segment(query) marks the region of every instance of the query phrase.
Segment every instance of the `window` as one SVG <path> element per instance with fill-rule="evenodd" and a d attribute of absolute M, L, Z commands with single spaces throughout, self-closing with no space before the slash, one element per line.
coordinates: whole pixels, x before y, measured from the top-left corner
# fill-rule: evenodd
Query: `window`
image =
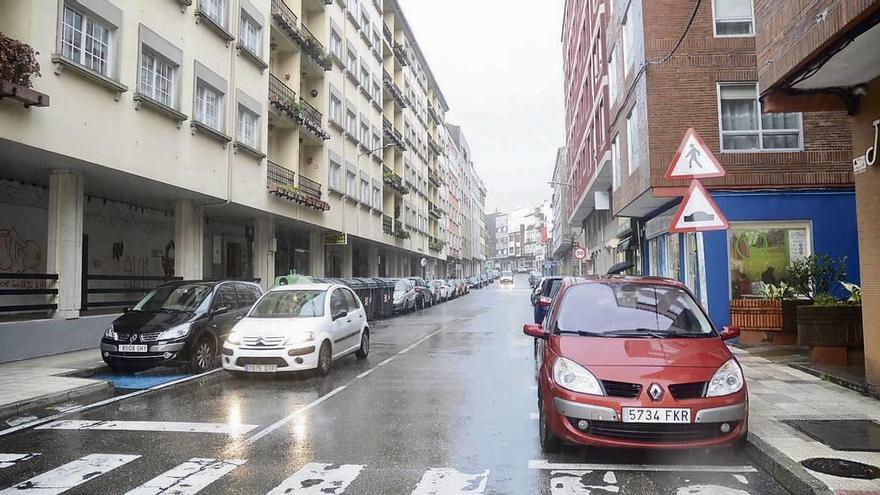
<path fill-rule="evenodd" d="M 61 50 L 63 56 L 88 68 L 104 76 L 110 76 L 111 35 L 109 27 L 97 20 L 65 5 L 63 21 Z"/>
<path fill-rule="evenodd" d="M 608 61 L 608 65 L 607 69 L 608 73 L 608 83 L 609 97 L 611 102 L 615 102 L 616 98 L 617 76 L 617 58 L 615 54 L 617 48 L 615 45 L 611 50 Z"/>
<path fill-rule="evenodd" d="M 144 95 L 168 107 L 176 107 L 175 89 L 176 85 L 175 80 L 177 67 L 165 58 L 149 50 L 145 49 L 141 55 L 141 66 L 139 92 Z"/>
<path fill-rule="evenodd" d="M 342 40 L 341 36 L 337 30 L 333 29 L 332 28 L 329 46 L 330 52 L 331 54 L 341 61 L 343 59 L 342 48 Z"/>
<path fill-rule="evenodd" d="M 352 198 L 356 197 L 356 177 L 355 173 L 351 171 L 347 171 L 346 180 L 346 194 Z"/>
<path fill-rule="evenodd" d="M 331 161 L 329 169 L 329 175 L 328 179 L 329 187 L 337 190 L 341 190 L 341 177 L 340 179 L 341 171 L 341 164 Z"/>
<path fill-rule="evenodd" d="M 619 139 L 619 135 L 615 135 L 611 142 L 611 153 L 613 174 L 612 181 L 612 190 L 617 190 L 621 182 L 621 167 L 620 158 Z"/>
<path fill-rule="evenodd" d="M 752 6 L 752 0 L 713 0 L 714 27 L 716 36 L 750 36 L 754 35 L 754 22 Z"/>
<path fill-rule="evenodd" d="M 788 281 L 786 272 L 791 263 L 812 254 L 812 237 L 809 223 L 766 222 L 758 223 L 739 223 L 733 222 L 728 232 L 731 297 L 735 299 L 750 295 L 759 295 L 762 283 L 775 284 Z"/>
<path fill-rule="evenodd" d="M 800 150 L 802 146 L 801 139 L 801 113 L 763 113 L 762 106 L 758 99 L 756 83 L 748 84 L 723 84 L 719 86 L 722 151 Z"/>
<path fill-rule="evenodd" d="M 257 22 L 244 12 L 242 12 L 240 23 L 240 32 L 239 34 L 240 40 L 239 44 L 245 48 L 253 54 L 259 56 L 261 55 L 260 46 L 261 29 Z"/>
<path fill-rule="evenodd" d="M 634 115 L 635 109 L 634 107 L 627 116 L 627 142 L 628 164 L 628 173 L 631 174 L 638 168 L 639 164 L 637 155 L 638 145 L 638 125 L 636 117 Z"/>
<path fill-rule="evenodd" d="M 357 56 L 353 50 L 350 47 L 347 52 L 346 69 L 349 73 L 353 75 L 357 74 Z"/>
<path fill-rule="evenodd" d="M 200 0 L 200 9 L 203 14 L 220 26 L 226 27 L 226 0 Z"/>
<path fill-rule="evenodd" d="M 370 86 L 370 74 L 368 69 L 366 65 L 362 62 L 360 65 L 360 83 L 363 87 L 366 91 Z"/>
<path fill-rule="evenodd" d="M 345 130 L 351 137 L 356 138 L 357 128 L 357 117 L 355 113 L 349 110 L 347 111 L 346 120 Z"/>
<path fill-rule="evenodd" d="M 371 148 L 377 151 L 378 151 L 377 148 L 380 148 L 382 145 L 381 137 L 380 137 L 379 133 L 374 130 L 372 134 L 372 143 Z"/>
<path fill-rule="evenodd" d="M 248 110 L 242 106 L 240 106 L 238 116 L 238 141 L 255 149 L 259 147 L 257 129 L 258 115 Z"/>
<path fill-rule="evenodd" d="M 203 124 L 216 130 L 221 130 L 222 114 L 222 94 L 213 88 L 199 80 L 197 83 L 195 109 L 195 119 Z"/>
<path fill-rule="evenodd" d="M 360 301 L 358 297 L 354 293 L 347 289 L 342 289 L 343 293 L 345 296 L 347 303 L 349 312 L 353 312 L 358 311 L 361 307 Z"/>
<path fill-rule="evenodd" d="M 229 309 L 227 310 L 235 309 L 237 305 L 234 287 L 230 284 L 223 284 L 218 289 L 212 303 L 212 312 L 223 308 Z"/>
<path fill-rule="evenodd" d="M 362 177 L 360 183 L 360 200 L 363 204 L 368 205 L 370 204 L 370 188 L 369 181 Z"/>
<path fill-rule="evenodd" d="M 381 201 L 381 189 L 374 185 L 372 191 L 373 191 L 372 206 L 377 209 L 381 209 L 382 206 Z"/>
<path fill-rule="evenodd" d="M 340 99 L 335 95 L 331 94 L 329 104 L 329 120 L 338 124 L 341 124 L 342 120 L 341 112 L 342 110 L 342 103 Z"/>
<path fill-rule="evenodd" d="M 665 236 L 666 246 L 666 269 L 664 276 L 678 280 L 681 280 L 680 259 L 680 235 L 675 233 L 671 233 Z"/>
<path fill-rule="evenodd" d="M 369 147 L 370 145 L 370 132 L 368 124 L 363 116 L 360 125 L 360 138 L 361 142 L 364 146 Z"/>
<path fill-rule="evenodd" d="M 632 21 L 627 13 L 624 18 L 621 28 L 621 45 L 623 61 L 623 74 L 625 79 L 628 74 L 630 65 L 632 61 L 632 56 L 630 52 L 632 41 L 629 37 L 630 36 L 629 31 Z"/>
<path fill-rule="evenodd" d="M 345 297 L 344 289 L 338 288 L 331 293 L 330 306 L 331 317 L 334 317 L 342 312 L 348 312 L 348 304 Z"/>

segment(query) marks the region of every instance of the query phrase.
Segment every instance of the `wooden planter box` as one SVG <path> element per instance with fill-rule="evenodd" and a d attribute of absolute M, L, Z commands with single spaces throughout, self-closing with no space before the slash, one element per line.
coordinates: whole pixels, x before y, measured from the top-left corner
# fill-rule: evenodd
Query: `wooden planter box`
<path fill-rule="evenodd" d="M 797 340 L 797 308 L 808 303 L 807 301 L 791 300 L 747 299 L 737 299 L 731 301 L 731 325 L 740 328 L 741 332 L 740 342 L 747 344 L 775 344 L 788 345 L 795 344 Z"/>
<path fill-rule="evenodd" d="M 798 345 L 810 347 L 811 358 L 814 363 L 836 365 L 856 364 L 863 359 L 863 348 L 864 344 L 861 305 L 827 306 L 808 305 L 797 308 L 797 323 Z"/>

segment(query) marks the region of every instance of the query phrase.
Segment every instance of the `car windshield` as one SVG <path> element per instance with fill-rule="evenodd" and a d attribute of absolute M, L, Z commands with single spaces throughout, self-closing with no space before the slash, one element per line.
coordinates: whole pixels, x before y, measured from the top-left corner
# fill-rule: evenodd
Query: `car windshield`
<path fill-rule="evenodd" d="M 322 290 L 283 290 L 267 292 L 256 304 L 248 316 L 254 318 L 295 318 L 320 317 L 324 315 L 324 303 L 326 291 Z"/>
<path fill-rule="evenodd" d="M 506 277 L 510 277 L 512 276 L 512 272 L 508 271 L 504 271 L 503 273 L 502 271 L 502 276 Z"/>
<path fill-rule="evenodd" d="M 213 287 L 211 284 L 193 283 L 192 284 L 170 285 L 160 286 L 149 293 L 134 306 L 133 311 L 149 312 L 156 311 L 171 311 L 190 312 L 195 310 L 210 293 Z"/>
<path fill-rule="evenodd" d="M 400 280 L 395 283 L 394 291 L 407 291 L 408 289 L 408 284 L 402 280 Z"/>
<path fill-rule="evenodd" d="M 687 292 L 677 287 L 660 285 L 609 283 L 590 283 L 573 287 L 566 291 L 560 307 L 556 330 L 565 333 L 596 334 L 609 337 L 645 337 L 710 336 L 715 334 L 713 328 L 702 310 Z"/>

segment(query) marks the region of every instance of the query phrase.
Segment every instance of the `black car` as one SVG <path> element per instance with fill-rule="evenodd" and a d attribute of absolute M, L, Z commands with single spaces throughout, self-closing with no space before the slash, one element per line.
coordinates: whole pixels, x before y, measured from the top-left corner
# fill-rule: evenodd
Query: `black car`
<path fill-rule="evenodd" d="M 539 324 L 542 323 L 550 307 L 552 302 L 562 283 L 563 277 L 557 276 L 543 278 L 537 285 L 534 290 L 532 303 L 534 307 L 534 321 Z"/>
<path fill-rule="evenodd" d="M 194 372 L 207 371 L 216 365 L 222 344 L 236 322 L 244 316 L 262 294 L 261 286 L 249 282 L 227 281 L 179 281 L 161 285 L 147 294 L 132 308 L 128 309 L 107 328 L 101 342 L 102 358 L 112 370 L 133 371 L 163 365 L 182 365 Z"/>
<path fill-rule="evenodd" d="M 435 303 L 434 298 L 434 294 L 427 282 L 422 277 L 410 277 L 409 279 L 414 283 L 416 292 L 416 307 L 422 309 L 429 306 L 433 306 Z"/>

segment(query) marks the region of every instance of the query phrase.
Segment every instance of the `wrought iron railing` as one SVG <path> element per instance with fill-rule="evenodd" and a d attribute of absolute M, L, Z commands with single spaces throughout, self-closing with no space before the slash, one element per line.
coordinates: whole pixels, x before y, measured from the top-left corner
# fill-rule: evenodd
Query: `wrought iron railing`
<path fill-rule="evenodd" d="M 306 193 L 318 199 L 322 198 L 322 185 L 315 181 L 300 174 L 299 181 L 299 188 Z"/>
<path fill-rule="evenodd" d="M 273 74 L 270 74 L 269 87 L 269 98 L 271 103 L 281 109 L 291 112 L 295 111 L 297 102 L 297 96 L 294 90 L 285 84 L 283 81 Z"/>
<path fill-rule="evenodd" d="M 399 87 L 394 81 L 391 75 L 385 70 L 383 70 L 383 85 L 395 101 L 397 101 L 401 108 L 407 108 L 410 104 Z"/>
<path fill-rule="evenodd" d="M 316 126 L 321 127 L 323 118 L 322 113 L 300 96 L 300 103 L 301 107 L 300 110 L 306 118 L 312 121 Z"/>
<path fill-rule="evenodd" d="M 283 0 L 272 0 L 271 5 L 271 13 L 273 17 L 287 28 L 291 28 L 296 30 L 299 25 L 299 21 L 297 16 Z"/>
<path fill-rule="evenodd" d="M 393 222 L 392 218 L 386 215 L 383 215 L 383 231 L 384 233 L 389 235 L 393 235 Z"/>
<path fill-rule="evenodd" d="M 383 32 L 385 39 L 389 44 L 393 46 L 394 42 L 393 41 L 393 36 L 387 24 L 383 24 Z"/>
<path fill-rule="evenodd" d="M 298 186 L 296 182 L 296 173 L 274 162 L 268 162 L 267 175 L 267 187 L 270 193 L 279 197 L 322 211 L 330 210 L 329 204 L 321 200 L 321 185 L 314 181 L 300 175 Z"/>

